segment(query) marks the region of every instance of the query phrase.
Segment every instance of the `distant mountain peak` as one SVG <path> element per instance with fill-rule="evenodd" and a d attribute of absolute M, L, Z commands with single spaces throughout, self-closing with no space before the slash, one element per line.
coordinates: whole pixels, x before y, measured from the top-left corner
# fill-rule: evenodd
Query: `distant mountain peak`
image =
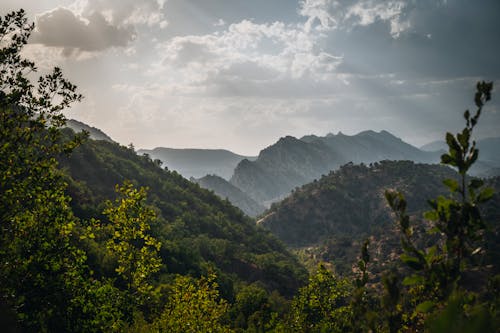
<path fill-rule="evenodd" d="M 294 143 L 300 140 L 292 136 L 286 135 L 288 136 L 282 137 L 280 138 L 277 143 L 279 144 L 290 143 Z"/>
<path fill-rule="evenodd" d="M 181 149 L 173 148 L 158 147 L 152 150 L 138 150 L 138 154 L 148 153 L 154 159 L 158 159 L 162 161 L 164 165 L 170 170 L 175 170 L 188 179 L 189 177 L 199 178 L 209 174 L 215 174 L 227 180 L 231 177 L 236 166 L 240 161 L 247 158 L 251 159 L 254 157 L 239 155 L 225 149 L 213 149 L 185 148 Z"/>
<path fill-rule="evenodd" d="M 97 128 L 93 127 L 82 122 L 74 119 L 69 119 L 66 123 L 66 127 L 71 128 L 75 133 L 81 132 L 84 130 L 88 132 L 91 139 L 96 140 L 101 140 L 111 142 L 115 142 L 108 135 L 101 130 Z"/>
<path fill-rule="evenodd" d="M 265 207 L 261 205 L 241 190 L 224 179 L 216 175 L 207 175 L 199 179 L 192 178 L 191 181 L 197 183 L 202 187 L 213 191 L 217 195 L 223 199 L 227 199 L 234 205 L 238 207 L 246 214 L 253 217 L 262 213 L 265 209 Z"/>
<path fill-rule="evenodd" d="M 379 134 L 380 133 L 378 133 L 373 130 L 367 130 L 360 132 L 354 136 L 375 136 Z"/>

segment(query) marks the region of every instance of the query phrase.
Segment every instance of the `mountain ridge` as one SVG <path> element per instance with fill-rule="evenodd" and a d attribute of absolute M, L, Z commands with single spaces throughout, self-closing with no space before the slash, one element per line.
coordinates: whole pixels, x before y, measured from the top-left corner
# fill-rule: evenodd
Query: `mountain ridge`
<path fill-rule="evenodd" d="M 255 217 L 263 212 L 265 208 L 239 189 L 221 177 L 214 175 L 207 175 L 199 179 L 191 178 L 190 180 L 198 184 L 203 188 L 210 190 L 223 199 L 227 199 L 234 205 L 242 210 L 246 214 L 251 217 Z"/>
<path fill-rule="evenodd" d="M 192 177 L 197 178 L 201 178 L 208 174 L 215 174 L 227 180 L 231 177 L 234 169 L 239 162 L 244 159 L 253 159 L 256 157 L 239 155 L 228 150 L 224 149 L 177 148 L 158 147 L 153 149 L 140 149 L 136 152 L 141 155 L 146 153 L 153 159 L 158 159 L 162 161 L 164 166 L 171 170 L 175 170 L 183 176 L 188 179 Z"/>
<path fill-rule="evenodd" d="M 66 121 L 66 127 L 70 128 L 76 133 L 80 132 L 84 130 L 89 133 L 89 137 L 94 140 L 103 140 L 109 142 L 115 142 L 114 140 L 101 130 L 95 127 L 89 125 L 83 122 L 74 119 L 70 119 Z"/>
<path fill-rule="evenodd" d="M 403 141 L 385 130 L 378 132 L 367 130 L 351 136 L 339 132 L 337 135 L 329 133 L 325 136 L 308 135 L 298 139 L 291 136 L 282 137 L 274 144 L 262 150 L 255 161 L 240 162 L 230 180 L 232 184 L 248 194 L 258 202 L 266 205 L 286 196 L 291 190 L 314 180 L 347 163 L 370 163 L 385 160 L 411 160 L 416 162 L 439 163 L 439 153 L 425 152 Z"/>

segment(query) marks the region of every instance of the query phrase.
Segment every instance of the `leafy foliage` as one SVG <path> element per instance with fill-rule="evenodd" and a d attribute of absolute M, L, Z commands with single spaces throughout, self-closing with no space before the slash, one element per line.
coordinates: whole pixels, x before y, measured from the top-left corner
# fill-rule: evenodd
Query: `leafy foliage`
<path fill-rule="evenodd" d="M 351 330 L 351 325 L 352 313 L 350 305 L 351 289 L 351 285 L 347 280 L 337 278 L 323 266 L 320 265 L 315 275 L 310 278 L 308 286 L 302 287 L 292 303 L 290 317 L 287 325 L 290 332 L 339 332 Z"/>
<path fill-rule="evenodd" d="M 161 260 L 158 255 L 161 245 L 162 244 L 148 233 L 156 217 L 154 211 L 150 208 L 145 206 L 144 202 L 146 198 L 146 189 L 142 188 L 138 190 L 133 187 L 131 183 L 126 182 L 123 186 L 117 186 L 115 190 L 123 196 L 116 200 L 114 205 L 110 202 L 107 203 L 107 207 L 103 213 L 108 216 L 111 223 L 110 233 L 112 234 L 111 239 L 107 241 L 106 246 L 117 258 L 118 266 L 115 270 L 124 281 L 129 291 L 136 295 L 138 305 L 146 301 L 153 288 L 149 281 L 151 275 L 158 272 L 161 266 Z"/>
<path fill-rule="evenodd" d="M 65 122 L 61 111 L 72 103 L 81 99 L 74 86 L 64 79 L 60 70 L 56 68 L 51 74 L 40 77 L 37 84 L 32 84 L 27 75 L 37 70 L 34 63 L 22 58 L 21 51 L 34 26 L 28 23 L 21 9 L 0 18 L 0 38 L 2 42 L 0 50 L 0 204 L 0 300 L 22 326 L 36 331 L 61 330 L 71 326 L 71 311 L 80 286 L 78 282 L 85 269 L 85 254 L 73 244 L 72 240 L 77 222 L 69 206 L 70 199 L 65 193 L 66 184 L 57 168 L 56 155 L 71 151 L 81 140 L 81 136 L 63 142 L 57 127 Z"/>
<path fill-rule="evenodd" d="M 209 332 L 214 333 L 231 332 L 228 324 L 224 322 L 224 317 L 228 309 L 227 301 L 221 300 L 220 301 L 214 274 L 207 277 L 194 281 L 188 277 L 181 276 L 177 277 L 172 287 L 172 293 L 166 307 L 159 319 L 154 325 L 155 331 L 162 332 L 185 332 L 200 333 Z"/>
<path fill-rule="evenodd" d="M 466 125 L 462 132 L 455 135 L 447 133 L 446 138 L 449 150 L 442 158 L 442 163 L 457 168 L 461 180 L 447 179 L 443 182 L 450 192 L 449 197 L 441 196 L 434 200 L 428 201 L 432 209 L 424 215 L 433 223 L 429 233 L 437 233 L 441 240 L 427 249 L 420 249 L 412 240 L 413 233 L 410 223 L 410 219 L 406 212 L 406 201 L 402 193 L 386 192 L 386 197 L 397 218 L 402 234 L 401 242 L 404 252 L 401 256 L 402 261 L 411 268 L 412 273 L 406 276 L 402 283 L 408 287 L 407 293 L 411 296 L 402 305 L 409 314 L 408 321 L 412 327 L 420 327 L 427 324 L 432 315 L 440 317 L 428 325 L 438 327 L 459 318 L 466 326 L 473 321 L 480 320 L 477 327 L 484 326 L 488 321 L 485 305 L 478 299 L 477 284 L 486 284 L 476 272 L 484 270 L 478 258 L 483 252 L 485 228 L 479 206 L 491 199 L 494 193 L 493 189 L 483 187 L 484 181 L 477 179 L 468 179 L 467 173 L 478 157 L 479 152 L 471 138 L 474 127 L 476 126 L 484 105 L 491 97 L 492 83 L 478 82 L 474 101 L 478 109 L 472 117 L 468 109 L 464 114 Z M 472 285 L 468 278 L 472 274 L 476 275 Z M 442 316 L 437 315 L 442 311 Z"/>

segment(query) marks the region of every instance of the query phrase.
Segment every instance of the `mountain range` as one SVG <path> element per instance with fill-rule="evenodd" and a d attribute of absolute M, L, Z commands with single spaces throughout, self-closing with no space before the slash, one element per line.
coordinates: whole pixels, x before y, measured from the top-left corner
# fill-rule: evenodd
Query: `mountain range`
<path fill-rule="evenodd" d="M 288 136 L 282 137 L 275 143 L 262 150 L 257 157 L 245 156 L 221 149 L 190 149 L 158 148 L 150 150 L 143 149 L 136 151 L 140 155 L 146 154 L 150 159 L 162 161 L 164 166 L 195 182 L 238 207 L 249 216 L 258 216 L 273 203 L 286 198 L 294 189 L 321 177 L 347 163 L 371 163 L 386 160 L 407 160 L 422 163 L 438 164 L 447 143 L 440 141 L 436 141 L 418 148 L 405 142 L 387 131 L 376 132 L 369 130 L 354 135 L 336 134 L 331 133 L 324 136 L 309 135 L 299 138 Z M 490 138 L 477 141 L 481 155 L 471 171 L 472 176 L 489 177 L 500 175 L 500 138 Z M 84 129 L 90 132 L 91 138 L 111 141 L 103 132 L 79 122 L 71 121 L 70 126 Z"/>
<path fill-rule="evenodd" d="M 282 138 L 275 144 L 261 151 L 258 157 L 255 161 L 244 160 L 239 163 L 235 170 L 230 182 L 248 194 L 258 202 L 267 206 L 271 203 L 286 197 L 292 189 L 312 181 L 349 162 L 358 163 L 368 163 L 385 160 L 409 160 L 428 163 L 438 163 L 440 154 L 435 152 L 425 152 L 405 142 L 386 131 L 377 132 L 371 131 L 366 131 L 352 136 L 341 134 L 329 134 L 323 137 L 311 135 L 299 139 L 289 136 Z"/>
<path fill-rule="evenodd" d="M 225 179 L 229 179 L 238 163 L 244 159 L 254 160 L 254 157 L 242 156 L 226 150 L 220 149 L 185 149 L 165 148 L 159 147 L 151 150 L 141 149 L 137 151 L 138 155 L 147 154 L 153 159 L 158 159 L 162 161 L 164 166 L 171 170 L 175 170 L 183 176 L 188 179 L 192 177 L 199 178 L 209 174 L 215 174 Z"/>

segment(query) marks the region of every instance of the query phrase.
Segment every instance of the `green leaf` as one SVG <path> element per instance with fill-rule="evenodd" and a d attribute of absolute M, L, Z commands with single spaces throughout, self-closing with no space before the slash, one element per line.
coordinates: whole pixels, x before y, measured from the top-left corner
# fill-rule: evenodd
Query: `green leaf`
<path fill-rule="evenodd" d="M 453 156 L 453 152 L 457 153 L 457 154 L 461 152 L 461 147 L 456 139 L 452 134 L 448 132 L 446 135 L 446 141 L 449 147 L 450 152 Z"/>
<path fill-rule="evenodd" d="M 451 192 L 457 192 L 459 188 L 459 183 L 454 179 L 450 179 L 452 178 L 443 180 L 443 184 L 448 187 Z"/>
<path fill-rule="evenodd" d="M 469 183 L 469 187 L 473 189 L 477 189 L 483 186 L 484 185 L 484 181 L 480 179 L 472 179 Z"/>
<path fill-rule="evenodd" d="M 470 118 L 470 111 L 468 110 L 466 110 L 464 114 L 464 118 L 467 120 L 471 119 Z"/>
<path fill-rule="evenodd" d="M 430 211 L 428 211 L 423 214 L 425 219 L 432 221 L 437 221 L 439 218 L 438 212 L 434 210 Z"/>
<path fill-rule="evenodd" d="M 482 191 L 481 192 L 478 197 L 477 200 L 479 203 L 483 203 L 491 199 L 495 193 L 494 189 L 489 187 L 487 188 L 486 188 Z"/>
<path fill-rule="evenodd" d="M 416 270 L 422 270 L 424 267 L 422 263 L 420 262 L 418 258 L 414 257 L 411 256 L 405 253 L 402 253 L 400 257 L 403 262 L 410 267 Z"/>
<path fill-rule="evenodd" d="M 467 150 L 469 146 L 470 135 L 470 131 L 466 128 L 464 128 L 462 133 L 457 134 L 457 137 L 460 144 L 464 149 L 465 150 Z"/>
<path fill-rule="evenodd" d="M 454 165 L 455 165 L 455 163 L 451 156 L 448 154 L 443 154 L 441 157 L 441 163 L 445 164 Z"/>
<path fill-rule="evenodd" d="M 416 308 L 417 311 L 421 313 L 427 313 L 434 308 L 435 304 L 434 302 L 430 301 L 426 301 L 424 302 L 419 304 Z"/>
<path fill-rule="evenodd" d="M 421 284 L 424 282 L 424 278 L 422 276 L 416 275 L 411 275 L 413 276 L 409 276 L 405 277 L 402 283 L 403 285 L 407 286 L 411 286 L 419 284 Z"/>

